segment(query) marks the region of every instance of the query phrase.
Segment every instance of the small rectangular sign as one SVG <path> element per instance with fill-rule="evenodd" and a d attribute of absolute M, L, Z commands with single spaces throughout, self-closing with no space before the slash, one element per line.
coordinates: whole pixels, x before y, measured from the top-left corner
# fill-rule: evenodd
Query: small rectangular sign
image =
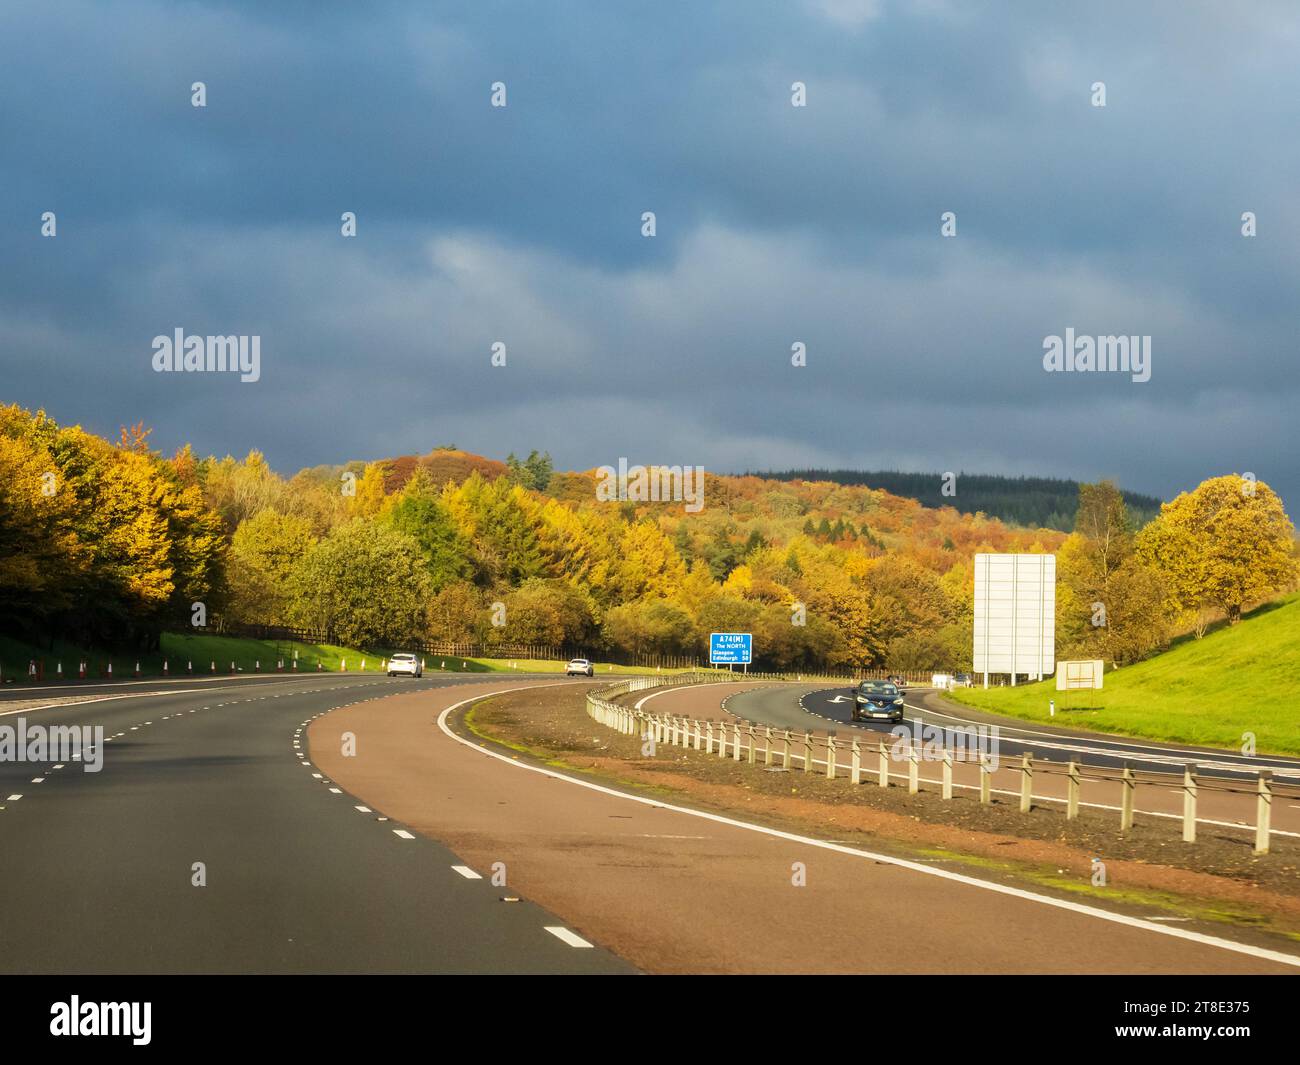
<path fill-rule="evenodd" d="M 752 633 L 710 633 L 709 659 L 711 664 L 750 664 L 752 660 Z"/>

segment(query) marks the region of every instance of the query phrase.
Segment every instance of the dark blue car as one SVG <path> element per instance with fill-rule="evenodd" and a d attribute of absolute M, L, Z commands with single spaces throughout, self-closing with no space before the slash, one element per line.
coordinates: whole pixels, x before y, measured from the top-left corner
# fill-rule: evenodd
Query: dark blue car
<path fill-rule="evenodd" d="M 866 680 L 861 682 L 856 689 L 852 714 L 853 721 L 877 719 L 897 722 L 903 720 L 904 698 L 898 687 L 889 681 Z"/>

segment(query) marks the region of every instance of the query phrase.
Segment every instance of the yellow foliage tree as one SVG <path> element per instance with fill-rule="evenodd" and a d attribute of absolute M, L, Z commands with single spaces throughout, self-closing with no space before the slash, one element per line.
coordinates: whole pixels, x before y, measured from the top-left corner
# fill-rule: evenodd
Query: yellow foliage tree
<path fill-rule="evenodd" d="M 1250 477 L 1231 475 L 1207 479 L 1194 490 L 1162 505 L 1161 514 L 1139 536 L 1140 555 L 1161 571 L 1174 606 L 1190 614 L 1211 603 L 1221 609 L 1233 625 L 1240 619 L 1243 608 L 1292 585 L 1296 578 L 1294 528 L 1277 495 L 1267 484 Z"/>

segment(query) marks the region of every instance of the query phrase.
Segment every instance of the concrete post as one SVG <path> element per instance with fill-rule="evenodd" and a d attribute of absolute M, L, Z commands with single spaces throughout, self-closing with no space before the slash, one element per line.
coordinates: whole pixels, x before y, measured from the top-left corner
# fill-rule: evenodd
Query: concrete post
<path fill-rule="evenodd" d="M 713 725 L 712 721 L 706 721 L 705 726 L 706 730 L 705 747 L 706 753 L 711 755 L 713 752 L 714 737 L 713 736 Z"/>
<path fill-rule="evenodd" d="M 942 798 L 946 800 L 952 799 L 953 795 L 953 758 L 951 749 L 945 749 L 943 758 L 942 779 Z"/>
<path fill-rule="evenodd" d="M 812 773 L 812 763 L 813 759 L 812 752 L 812 733 L 805 729 L 804 738 L 805 751 L 804 754 L 803 771 L 806 773 Z"/>
<path fill-rule="evenodd" d="M 1032 756 L 1029 752 L 1025 752 L 1022 756 L 1021 770 L 1022 774 L 1020 804 L 1019 808 L 1022 813 L 1032 811 L 1032 779 L 1033 775 Z"/>
<path fill-rule="evenodd" d="M 1081 773 L 1079 764 L 1072 759 L 1068 764 L 1067 802 L 1066 815 L 1068 821 L 1078 818 L 1081 781 Z"/>
<path fill-rule="evenodd" d="M 1134 820 L 1134 797 L 1136 786 L 1136 781 L 1131 766 L 1125 764 L 1122 775 L 1121 832 L 1130 830 L 1133 826 Z"/>
<path fill-rule="evenodd" d="M 917 794 L 919 791 L 919 755 L 914 745 L 909 740 L 908 749 L 909 771 L 909 782 L 908 786 L 909 794 Z"/>
<path fill-rule="evenodd" d="M 827 754 L 826 775 L 827 779 L 834 779 L 836 772 L 836 741 L 834 732 L 829 732 L 827 739 Z"/>
<path fill-rule="evenodd" d="M 756 763 L 756 734 L 754 726 L 751 722 L 747 727 L 748 739 L 749 746 L 747 759 L 748 764 L 752 765 Z"/>
<path fill-rule="evenodd" d="M 1182 837 L 1185 842 L 1196 842 L 1197 815 L 1198 783 L 1197 778 L 1192 766 L 1187 765 L 1184 771 L 1183 833 Z"/>
<path fill-rule="evenodd" d="M 734 761 L 741 761 L 741 733 L 738 722 L 733 722 L 733 740 L 734 746 L 733 751 Z"/>
<path fill-rule="evenodd" d="M 784 730 L 783 746 L 782 767 L 789 771 L 791 764 L 791 730 Z"/>
<path fill-rule="evenodd" d="M 1270 847 L 1271 815 L 1272 795 L 1270 770 L 1262 770 L 1259 774 L 1257 788 L 1257 821 L 1254 854 L 1268 854 Z"/>
<path fill-rule="evenodd" d="M 773 761 L 772 738 L 772 730 L 771 726 L 765 726 L 765 741 L 764 766 L 771 766 Z"/>
<path fill-rule="evenodd" d="M 856 735 L 851 742 L 851 783 L 858 786 L 861 782 L 861 754 L 859 741 Z"/>
<path fill-rule="evenodd" d="M 889 784 L 889 757 L 885 742 L 880 740 L 878 750 L 878 786 L 884 788 L 888 788 Z"/>
<path fill-rule="evenodd" d="M 987 805 L 991 804 L 991 780 L 992 772 L 987 754 L 981 754 L 979 763 L 980 775 L 980 804 Z"/>

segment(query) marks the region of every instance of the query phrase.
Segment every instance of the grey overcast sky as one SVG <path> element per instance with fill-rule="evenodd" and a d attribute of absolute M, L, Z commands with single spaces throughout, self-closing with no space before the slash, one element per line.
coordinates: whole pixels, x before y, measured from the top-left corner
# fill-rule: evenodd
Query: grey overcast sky
<path fill-rule="evenodd" d="M 1251 471 L 1298 503 L 1296 330 L 1300 320 L 1300 6 L 1290 1 L 967 5 L 956 0 L 700 0 L 325 4 L 312 2 L 7 2 L 0 8 L 0 397 L 106 434 L 143 419 L 164 451 L 190 441 L 201 454 L 263 450 L 278 469 L 458 446 L 497 457 L 543 448 L 565 469 L 629 461 L 700 464 L 718 472 L 808 465 L 1101 477 L 1168 498 L 1214 474 Z M 261 378 L 153 372 L 151 339 L 175 331 L 261 336 Z M 1066 331 L 1152 336 L 1151 379 L 1043 371 L 1043 338 Z M 356 212 L 358 236 L 340 235 L 342 212 Z M 657 236 L 641 236 L 642 212 L 656 212 Z M 507 366 L 489 365 L 495 341 L 507 344 Z M 807 344 L 807 367 L 790 365 L 794 342 Z M 191 106 L 193 82 L 206 83 L 207 107 Z M 507 107 L 490 106 L 495 81 L 506 83 Z M 56 212 L 57 237 L 40 235 L 45 211 Z M 945 211 L 956 212 L 957 236 L 940 236 Z M 793 82 L 806 83 L 806 107 L 791 106 Z M 1256 213 L 1258 236 L 1241 235 L 1245 211 Z M 1093 106 L 1093 83 L 1105 82 L 1106 107 Z"/>

